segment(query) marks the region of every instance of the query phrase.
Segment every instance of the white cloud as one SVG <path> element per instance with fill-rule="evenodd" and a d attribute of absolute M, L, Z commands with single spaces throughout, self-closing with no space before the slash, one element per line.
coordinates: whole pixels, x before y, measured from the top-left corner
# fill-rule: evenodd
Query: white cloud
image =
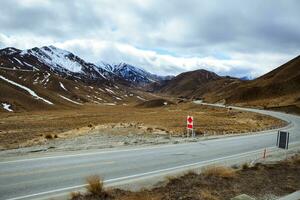
<path fill-rule="evenodd" d="M 55 41 L 51 38 L 47 37 L 43 37 L 28 35 L 14 35 L 8 36 L 0 32 L 0 48 L 10 47 L 14 47 L 22 49 L 26 49 L 31 48 L 37 46 L 41 46 L 50 44 L 54 42 Z"/>
<path fill-rule="evenodd" d="M 222 75 L 244 76 L 247 75 L 254 77 L 261 75 L 275 68 L 291 59 L 296 55 L 273 53 L 263 53 L 249 54 L 237 52 L 230 52 L 230 59 L 220 59 L 212 56 L 200 57 L 187 57 L 161 54 L 155 51 L 140 49 L 130 45 L 108 41 L 99 41 L 91 39 L 89 40 L 74 40 L 55 44 L 59 47 L 67 49 L 81 55 L 86 59 L 95 62 L 102 60 L 112 63 L 125 62 L 139 66 L 153 73 L 157 73 L 163 75 L 170 74 L 174 75 L 186 71 L 200 69 L 200 68 L 210 70 Z"/>
<path fill-rule="evenodd" d="M 22 49 L 31 48 L 34 46 L 54 45 L 60 48 L 68 50 L 90 62 L 96 62 L 103 61 L 113 63 L 126 62 L 141 67 L 150 72 L 162 75 L 174 75 L 186 71 L 201 69 L 210 70 L 222 75 L 243 76 L 247 75 L 249 76 L 256 77 L 263 74 L 288 61 L 296 55 L 272 53 L 265 53 L 249 54 L 237 52 L 231 52 L 229 59 L 220 59 L 212 56 L 200 57 L 193 56 L 189 57 L 169 55 L 150 50 L 145 50 L 137 48 L 128 44 L 110 41 L 106 41 L 94 39 L 77 39 L 67 40 L 63 42 L 56 42 L 48 37 L 47 39 L 27 36 L 10 36 L 10 37 L 0 34 L 0 47 L 13 46 Z"/>
<path fill-rule="evenodd" d="M 232 0 L 224 1 L 208 0 L 204 1 L 192 0 L 185 1 L 179 0 L 168 1 L 158 0 L 125 0 L 116 2 L 109 0 L 67 0 L 63 1 L 57 0 L 26 0 L 22 1 L 14 0 L 1 0 L 1 6 L 7 8 L 2 10 L 0 17 L 0 47 L 12 46 L 23 49 L 36 46 L 53 45 L 69 50 L 89 61 L 96 62 L 101 60 L 111 62 L 127 62 L 144 68 L 154 73 L 165 74 L 177 74 L 184 71 L 202 68 L 214 71 L 223 75 L 243 76 L 247 75 L 258 76 L 278 66 L 299 54 L 300 30 L 298 23 L 300 19 L 299 1 L 295 0 L 286 1 L 258 0 L 244 1 Z"/>

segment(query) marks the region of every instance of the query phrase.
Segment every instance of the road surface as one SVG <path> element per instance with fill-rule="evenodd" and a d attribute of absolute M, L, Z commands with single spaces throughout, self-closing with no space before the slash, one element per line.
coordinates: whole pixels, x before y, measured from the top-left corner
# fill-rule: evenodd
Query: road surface
<path fill-rule="evenodd" d="M 141 179 L 158 175 L 162 176 L 166 173 L 173 171 L 187 169 L 191 167 L 203 166 L 218 161 L 239 158 L 258 152 L 267 147 L 270 149 L 274 148 L 276 142 L 277 130 L 271 130 L 261 134 L 243 136 L 231 137 L 185 144 L 164 145 L 148 147 L 107 150 L 96 150 L 87 152 L 57 153 L 53 155 L 45 154 L 38 157 L 24 157 L 14 160 L 6 160 L 0 157 L 0 199 L 8 199 L 12 200 L 25 199 L 32 199 L 51 196 L 60 193 L 66 193 L 77 190 L 84 187 L 86 177 L 93 174 L 100 174 L 104 179 L 106 184 L 116 184 L 123 181 L 139 178 Z M 300 141 L 300 117 L 298 116 L 271 111 L 237 108 L 269 115 L 282 119 L 291 123 L 284 129 L 290 132 L 290 142 L 295 143 Z"/>

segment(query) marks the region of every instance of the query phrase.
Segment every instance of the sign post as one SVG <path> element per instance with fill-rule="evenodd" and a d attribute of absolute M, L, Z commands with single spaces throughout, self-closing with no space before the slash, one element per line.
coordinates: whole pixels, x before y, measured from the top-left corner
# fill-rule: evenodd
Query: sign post
<path fill-rule="evenodd" d="M 288 149 L 289 139 L 289 132 L 283 131 L 278 131 L 277 138 L 277 142 L 276 146 L 279 148 L 286 149 Z"/>
<path fill-rule="evenodd" d="M 195 134 L 193 128 L 193 116 L 187 116 L 187 137 L 189 137 L 189 132 L 191 132 L 191 136 L 194 137 L 195 137 Z"/>
<path fill-rule="evenodd" d="M 289 132 L 283 131 L 278 131 L 277 138 L 277 142 L 276 146 L 279 148 L 281 148 L 286 150 L 288 149 L 289 139 Z M 285 151 L 286 157 L 287 160 L 287 151 Z"/>

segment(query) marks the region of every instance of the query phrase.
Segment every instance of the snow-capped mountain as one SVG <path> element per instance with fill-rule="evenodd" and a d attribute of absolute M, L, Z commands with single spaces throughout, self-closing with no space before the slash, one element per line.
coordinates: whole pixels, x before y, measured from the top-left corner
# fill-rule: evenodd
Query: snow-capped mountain
<path fill-rule="evenodd" d="M 134 85 L 139 86 L 145 86 L 145 85 L 153 83 L 172 78 L 173 77 L 167 76 L 165 77 L 152 74 L 142 69 L 126 63 L 113 64 L 109 64 L 104 62 L 99 62 L 99 64 L 98 65 L 122 78 Z"/>
<path fill-rule="evenodd" d="M 109 71 L 94 64 L 85 61 L 79 57 L 68 51 L 57 48 L 53 46 L 46 46 L 38 48 L 36 47 L 31 49 L 25 50 L 21 50 L 13 48 L 7 48 L 0 51 L 1 65 L 10 68 L 24 70 L 48 70 L 57 73 L 61 75 L 73 76 L 95 80 L 113 80 L 118 77 Z"/>
<path fill-rule="evenodd" d="M 126 63 L 110 64 L 102 61 L 96 64 L 91 63 L 84 60 L 70 52 L 53 46 L 45 46 L 40 48 L 34 48 L 26 50 L 21 50 L 11 47 L 0 50 L 0 61 L 1 59 L 0 67 L 22 70 L 26 70 L 31 71 L 35 70 L 50 71 L 63 76 L 74 77 L 86 80 L 113 82 L 115 81 L 136 86 L 144 86 L 153 83 L 172 78 L 169 76 L 165 77 L 152 74 L 142 69 Z"/>
<path fill-rule="evenodd" d="M 130 83 L 114 73 L 108 67 L 103 67 L 87 62 L 79 57 L 70 52 L 51 46 L 40 47 L 26 50 L 21 50 L 11 47 L 0 50 L 0 111 L 10 112 L 26 110 L 55 109 L 70 107 L 76 107 L 84 105 L 85 103 L 94 104 L 110 105 L 125 104 L 129 102 L 140 102 L 147 98 L 147 94 L 131 86 Z"/>

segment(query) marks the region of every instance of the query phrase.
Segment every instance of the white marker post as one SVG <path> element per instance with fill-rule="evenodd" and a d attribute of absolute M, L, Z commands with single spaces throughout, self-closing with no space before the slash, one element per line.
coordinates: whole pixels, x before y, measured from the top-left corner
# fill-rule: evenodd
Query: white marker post
<path fill-rule="evenodd" d="M 195 137 L 195 134 L 193 128 L 193 116 L 187 116 L 187 137 L 189 137 L 189 132 L 191 131 L 192 138 L 193 137 Z"/>

